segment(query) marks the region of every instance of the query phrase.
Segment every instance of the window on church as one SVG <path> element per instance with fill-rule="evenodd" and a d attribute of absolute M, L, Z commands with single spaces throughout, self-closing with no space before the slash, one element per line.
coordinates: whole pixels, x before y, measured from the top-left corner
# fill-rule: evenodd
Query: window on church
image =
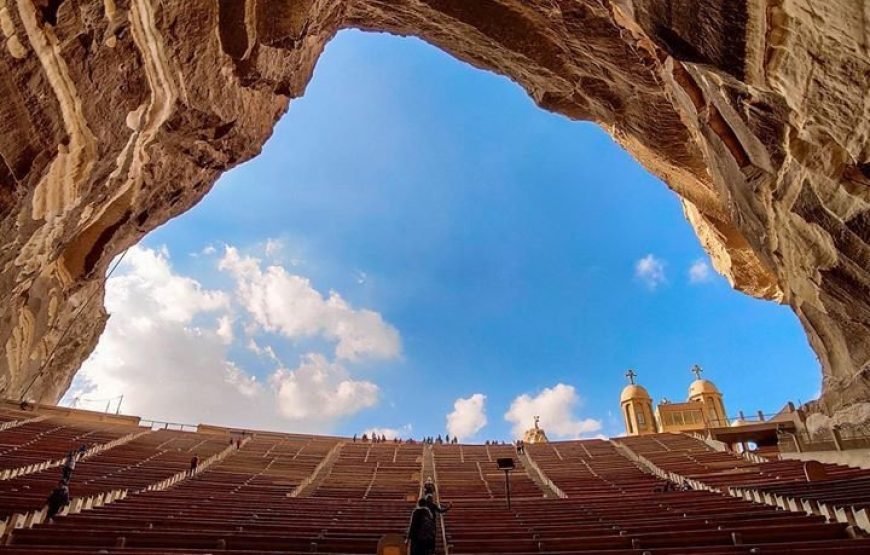
<path fill-rule="evenodd" d="M 641 410 L 637 411 L 637 419 L 638 425 L 639 427 L 645 425 L 645 417 L 643 409 L 641 407 Z"/>
<path fill-rule="evenodd" d="M 678 425 L 682 425 L 684 424 L 683 413 L 681 412 L 676 412 L 673 414 L 674 418 L 674 423 Z"/>
<path fill-rule="evenodd" d="M 633 420 L 631 416 L 631 406 L 626 404 L 625 408 L 626 416 L 626 420 L 629 434 L 634 433 L 633 424 Z"/>
<path fill-rule="evenodd" d="M 718 422 L 718 416 L 716 411 L 715 408 L 711 407 L 709 411 L 709 414 L 711 422 L 716 423 Z"/>

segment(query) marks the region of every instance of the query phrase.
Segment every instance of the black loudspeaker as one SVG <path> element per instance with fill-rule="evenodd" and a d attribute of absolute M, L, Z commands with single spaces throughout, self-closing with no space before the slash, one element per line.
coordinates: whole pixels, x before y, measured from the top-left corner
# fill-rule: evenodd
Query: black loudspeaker
<path fill-rule="evenodd" d="M 514 459 L 510 457 L 504 458 L 497 458 L 497 466 L 499 470 L 511 470 L 515 469 L 515 464 Z"/>

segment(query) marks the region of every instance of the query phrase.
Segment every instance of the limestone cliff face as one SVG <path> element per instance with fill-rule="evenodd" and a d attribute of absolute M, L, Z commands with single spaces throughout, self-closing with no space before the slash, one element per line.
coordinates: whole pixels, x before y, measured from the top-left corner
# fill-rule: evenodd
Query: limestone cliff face
<path fill-rule="evenodd" d="M 62 394 L 81 362 L 93 348 L 108 316 L 102 306 L 104 276 L 111 260 L 153 228 L 188 209 L 206 194 L 221 172 L 256 155 L 291 99 L 302 94 L 324 45 L 338 30 L 350 27 L 419 37 L 476 66 L 512 77 L 544 109 L 598 123 L 681 198 L 688 218 L 720 272 L 745 293 L 789 304 L 798 315 L 821 362 L 825 384 L 818 408 L 829 415 L 870 401 L 870 239 L 870 3 L 845 0 L 321 0 L 0 0 L 0 347 L 0 395 L 54 401 Z"/>

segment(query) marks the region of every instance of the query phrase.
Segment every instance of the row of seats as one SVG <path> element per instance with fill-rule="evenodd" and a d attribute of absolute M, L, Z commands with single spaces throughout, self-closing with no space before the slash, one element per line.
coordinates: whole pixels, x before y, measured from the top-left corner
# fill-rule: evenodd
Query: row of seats
<path fill-rule="evenodd" d="M 147 486 L 187 467 L 194 452 L 202 460 L 235 444 L 231 433 L 152 432 L 82 461 L 73 475 L 73 495 L 124 485 L 141 492 L 93 509 L 57 518 L 53 523 L 15 530 L 0 553 L 63 553 L 74 555 L 105 553 L 274 553 L 374 553 L 383 535 L 404 533 L 424 476 L 434 476 L 440 500 L 454 505 L 444 518 L 439 553 L 448 548 L 451 554 L 631 554 L 706 555 L 812 553 L 851 554 L 870 553 L 870 539 L 852 539 L 846 524 L 707 491 L 665 491 L 663 480 L 646 473 L 607 440 L 568 441 L 526 446 L 527 457 L 517 456 L 512 446 L 468 445 L 371 444 L 325 437 L 252 433 L 224 458 L 162 491 L 144 491 Z M 665 465 L 714 477 L 727 475 L 729 459 L 684 435 L 642 437 L 636 451 Z M 44 492 L 60 471 L 55 469 L 0 482 L 0 497 L 21 509 L 32 508 L 40 499 L 22 492 Z M 518 467 L 510 474 L 512 497 L 509 508 L 505 496 L 505 477 L 495 462 L 502 457 L 514 457 Z M 539 471 L 564 497 L 547 497 L 535 480 Z M 757 465 L 725 453 L 743 478 Z M 783 469 L 775 486 L 808 486 Z M 863 487 L 853 470 L 842 473 Z M 97 429 L 112 429 L 109 424 L 92 424 Z"/>
<path fill-rule="evenodd" d="M 506 495 L 505 475 L 497 466 L 497 458 L 515 457 L 514 447 L 507 445 L 436 445 L 432 446 L 440 498 L 449 500 L 478 499 L 504 499 Z M 518 467 L 510 476 L 511 498 L 541 498 L 544 494 L 540 487 L 533 481 L 519 461 L 517 461 Z"/>
<path fill-rule="evenodd" d="M 255 437 L 230 456 L 196 476 L 167 491 L 144 493 L 98 509 L 60 519 L 55 524 L 15 532 L 9 549 L 38 546 L 42 549 L 66 545 L 89 552 L 125 545 L 125 549 L 183 549 L 187 552 L 219 549 L 280 552 L 373 553 L 381 536 L 387 533 L 402 533 L 407 525 L 412 502 L 343 497 L 318 496 L 318 490 L 346 480 L 344 474 L 328 475 L 311 497 L 288 497 L 289 493 L 314 471 L 335 445 L 335 440 L 305 439 L 260 439 Z M 411 454 L 403 447 L 391 460 L 401 461 Z M 379 448 L 375 458 L 386 459 L 388 455 Z M 65 538 L 74 533 L 72 543 Z M 362 450 L 351 448 L 350 455 Z"/>
<path fill-rule="evenodd" d="M 730 487 L 752 488 L 768 492 L 815 499 L 822 502 L 855 505 L 866 507 L 870 499 L 870 470 L 839 465 L 818 463 L 821 476 L 816 476 L 810 483 L 802 461 L 785 459 L 760 462 L 750 461 L 735 453 L 715 451 L 702 441 L 680 434 L 658 434 L 649 436 L 621 438 L 619 441 L 660 468 L 701 482 L 715 488 L 726 489 Z"/>
<path fill-rule="evenodd" d="M 193 455 L 202 460 L 226 448 L 228 443 L 222 438 L 194 435 L 186 432 L 162 431 L 146 432 L 138 438 L 78 462 L 70 484 L 71 495 L 78 497 L 90 496 L 118 489 L 138 490 L 160 481 L 188 468 Z M 15 513 L 36 510 L 43 506 L 48 495 L 57 485 L 61 475 L 60 468 L 55 467 L 0 482 L 0 521 Z"/>
<path fill-rule="evenodd" d="M 750 500 L 796 511 L 802 511 L 853 525 L 870 532 L 870 471 L 846 466 L 816 462 L 808 463 L 796 460 L 773 460 L 765 462 L 748 461 L 734 454 L 717 452 L 702 442 L 671 433 L 641 438 L 628 438 L 619 440 L 661 468 Z"/>
<path fill-rule="evenodd" d="M 87 447 L 107 443 L 137 430 L 135 426 L 115 425 L 58 418 L 48 418 L 43 420 L 27 422 L 21 425 L 0 431 L 0 471 L 18 468 L 41 462 L 60 459 L 71 450 L 79 449 L 82 445 Z"/>
<path fill-rule="evenodd" d="M 344 443 L 337 459 L 311 495 L 315 497 L 326 497 L 352 499 L 374 499 L 407 501 L 416 499 L 420 487 L 423 446 L 419 444 L 359 443 Z"/>
<path fill-rule="evenodd" d="M 565 499 L 551 501 L 524 500 L 514 504 L 512 512 L 491 504 L 473 505 L 474 516 L 455 521 L 449 514 L 447 526 L 453 553 L 553 551 L 581 552 L 610 549 L 663 551 L 669 553 L 744 553 L 754 547 L 765 553 L 831 552 L 860 553 L 868 549 L 868 542 L 849 539 L 844 524 L 829 524 L 821 517 L 810 517 L 706 491 L 664 491 L 662 481 L 643 472 L 619 453 L 610 442 L 598 440 L 526 445 L 528 455 L 548 478 L 566 495 Z M 491 533 L 482 534 L 466 523 L 476 519 L 498 523 L 488 528 Z"/>
<path fill-rule="evenodd" d="M 0 406 L 0 424 L 19 422 L 35 418 L 33 412 L 13 408 L 10 406 Z"/>

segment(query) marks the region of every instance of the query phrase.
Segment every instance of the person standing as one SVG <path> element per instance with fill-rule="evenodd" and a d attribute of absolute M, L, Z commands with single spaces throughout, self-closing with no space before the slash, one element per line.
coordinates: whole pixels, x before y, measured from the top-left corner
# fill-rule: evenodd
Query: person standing
<path fill-rule="evenodd" d="M 436 547 L 436 524 L 434 515 L 428 506 L 426 498 L 420 498 L 416 507 L 412 513 L 411 519 L 406 538 L 406 543 L 410 543 L 409 555 L 433 555 Z"/>
<path fill-rule="evenodd" d="M 62 470 L 62 481 L 68 483 L 71 479 L 73 473 L 75 469 L 77 454 L 75 451 L 69 451 L 63 465 Z"/>
<path fill-rule="evenodd" d="M 50 494 L 47 500 L 48 509 L 47 510 L 46 519 L 48 522 L 52 522 L 54 517 L 65 507 L 70 504 L 70 494 L 69 489 L 65 481 L 61 481 L 55 489 Z"/>
<path fill-rule="evenodd" d="M 435 485 L 433 480 L 431 476 L 427 477 L 424 483 L 423 488 L 424 497 L 435 494 Z"/>
<path fill-rule="evenodd" d="M 448 503 L 445 507 L 436 502 L 432 494 L 426 494 L 424 498 L 427 508 L 432 512 L 433 516 L 446 513 L 452 508 L 452 504 Z"/>

